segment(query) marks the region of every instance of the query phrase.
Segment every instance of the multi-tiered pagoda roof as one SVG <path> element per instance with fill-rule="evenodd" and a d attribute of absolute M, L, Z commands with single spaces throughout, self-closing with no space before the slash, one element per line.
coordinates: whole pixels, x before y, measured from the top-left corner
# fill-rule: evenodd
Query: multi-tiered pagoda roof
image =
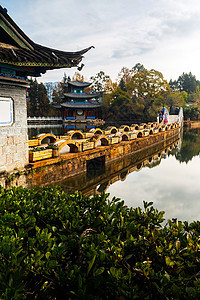
<path fill-rule="evenodd" d="M 67 92 L 64 92 L 62 97 L 64 98 L 66 102 L 65 102 L 60 105 L 64 107 L 75 108 L 97 108 L 101 106 L 97 99 L 98 99 L 100 95 L 96 93 L 90 93 L 84 92 L 84 89 L 90 86 L 92 84 L 88 82 L 76 81 L 68 81 L 68 83 L 62 85 L 66 88 Z"/>
<path fill-rule="evenodd" d="M 91 93 L 87 92 L 87 88 L 92 84 L 88 82 L 76 81 L 69 81 L 66 83 L 62 83 L 62 87 L 64 91 L 62 96 L 61 96 L 63 100 L 61 104 L 56 107 L 61 109 L 62 115 L 65 120 L 87 120 L 91 119 L 95 120 L 98 116 L 98 109 L 102 106 L 99 102 L 98 99 L 101 95 L 96 93 L 91 92 Z"/>
<path fill-rule="evenodd" d="M 75 107 L 79 106 L 79 108 L 92 108 L 99 107 L 101 106 L 97 100 L 95 99 L 99 98 L 99 94 L 95 93 L 90 93 L 84 92 L 84 89 L 90 86 L 92 84 L 88 82 L 76 81 L 68 81 L 68 83 L 67 84 L 63 84 L 63 87 L 65 87 L 67 91 L 63 93 L 63 98 L 67 101 L 63 103 L 62 102 L 61 106 L 66 107 L 72 107 L 77 108 Z M 90 99 L 94 99 L 91 102 Z"/>

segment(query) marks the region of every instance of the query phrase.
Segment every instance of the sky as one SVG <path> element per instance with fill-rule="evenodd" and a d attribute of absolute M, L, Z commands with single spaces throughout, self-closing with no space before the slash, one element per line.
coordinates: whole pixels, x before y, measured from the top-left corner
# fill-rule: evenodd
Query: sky
<path fill-rule="evenodd" d="M 137 63 L 142 63 L 147 70 L 154 69 L 161 72 L 166 80 L 176 80 L 183 72 L 187 73 L 192 72 L 200 81 L 200 0 L 113 0 L 23 0 L 0 0 L 0 5 L 6 8 L 10 16 L 25 33 L 36 43 L 55 49 L 67 51 L 78 51 L 91 46 L 96 47 L 86 53 L 83 60 L 84 66 L 81 73 L 87 81 L 91 76 L 95 76 L 98 72 L 103 71 L 114 81 L 118 80 L 118 75 L 123 67 L 132 68 Z M 37 80 L 43 82 L 56 82 L 62 80 L 64 73 L 72 77 L 77 70 L 76 68 L 49 71 Z"/>

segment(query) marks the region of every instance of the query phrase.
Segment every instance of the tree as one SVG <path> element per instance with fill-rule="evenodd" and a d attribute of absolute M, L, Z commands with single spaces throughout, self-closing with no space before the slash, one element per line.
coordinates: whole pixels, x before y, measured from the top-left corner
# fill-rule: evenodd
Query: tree
<path fill-rule="evenodd" d="M 198 106 L 200 109 L 200 87 L 198 86 L 194 92 L 190 93 L 189 98 L 190 102 L 192 102 L 195 107 L 195 105 Z"/>
<path fill-rule="evenodd" d="M 52 95 L 54 87 L 54 86 L 53 82 L 47 82 L 49 83 L 45 83 L 46 91 L 47 91 L 47 95 L 50 101 L 52 101 Z"/>
<path fill-rule="evenodd" d="M 186 105 L 183 109 L 184 113 L 184 119 L 186 120 L 190 119 L 191 120 L 197 120 L 199 112 L 198 111 L 198 107 L 190 106 L 192 107 L 186 107 Z"/>
<path fill-rule="evenodd" d="M 175 91 L 177 92 L 172 92 L 168 94 L 165 98 L 165 101 L 164 102 L 166 106 L 170 107 L 174 107 L 178 106 L 179 107 L 183 107 L 185 105 L 187 98 L 187 94 L 184 90 L 183 92 Z"/>
<path fill-rule="evenodd" d="M 122 77 L 119 83 L 119 86 L 121 90 L 126 92 L 127 91 L 125 83 L 123 78 Z"/>
<path fill-rule="evenodd" d="M 62 99 L 61 100 L 62 91 L 62 87 L 60 83 L 59 83 L 56 85 L 55 86 L 53 90 L 52 96 L 53 100 L 53 104 L 60 104 Z"/>
<path fill-rule="evenodd" d="M 184 73 L 180 76 L 179 77 L 177 81 L 177 85 L 180 91 L 186 91 L 189 95 L 191 92 L 195 92 L 198 85 L 199 87 L 200 83 L 192 73 L 191 72 L 189 73 Z"/>
<path fill-rule="evenodd" d="M 132 71 L 126 67 L 123 67 L 119 73 L 118 76 L 120 82 L 122 79 L 125 85 L 129 82 L 130 82 L 132 75 Z"/>
<path fill-rule="evenodd" d="M 114 120 L 122 121 L 123 120 L 128 120 L 139 119 L 144 121 L 153 120 L 155 119 L 161 106 L 165 104 L 167 96 L 171 93 L 170 87 L 167 81 L 163 77 L 162 73 L 155 70 L 147 70 L 142 64 L 138 63 L 130 70 L 124 66 L 119 74 L 120 81 L 117 89 L 113 90 L 110 89 L 108 94 L 104 95 L 103 103 L 106 111 L 106 116 Z M 175 98 L 173 98 L 173 99 L 175 103 Z"/>
<path fill-rule="evenodd" d="M 171 78 L 169 82 L 170 88 L 174 91 L 179 91 L 179 89 L 178 85 L 177 80 L 174 80 L 174 82 Z"/>
<path fill-rule="evenodd" d="M 101 71 L 94 76 L 89 79 L 92 81 L 91 87 L 92 91 L 98 93 L 102 93 L 102 95 L 105 89 L 105 85 L 107 81 L 110 77 L 103 72 L 104 71 Z"/>
<path fill-rule="evenodd" d="M 112 92 L 104 95 L 103 102 L 103 115 L 104 119 L 111 121 L 123 121 L 141 119 L 141 118 L 143 114 L 144 107 L 145 107 L 141 99 L 137 101 L 133 102 L 129 93 L 122 90 L 121 90 L 119 86 Z"/>
<path fill-rule="evenodd" d="M 110 103 L 114 106 L 121 106 L 127 103 L 132 101 L 130 95 L 126 92 L 122 91 L 119 87 L 112 93 L 112 103 Z"/>
<path fill-rule="evenodd" d="M 106 93 L 110 93 L 116 91 L 118 87 L 117 82 L 112 82 L 112 81 L 109 77 L 105 83 L 104 88 L 104 92 Z"/>
<path fill-rule="evenodd" d="M 34 82 L 31 78 L 30 85 L 29 93 L 28 106 L 28 116 L 48 116 L 50 109 L 50 102 L 48 97 L 46 88 L 43 83 L 38 84 L 37 80 L 35 78 Z"/>
<path fill-rule="evenodd" d="M 37 111 L 37 94 L 38 84 L 36 78 L 33 82 L 32 77 L 30 81 L 29 96 L 27 102 L 27 112 L 28 116 L 35 116 L 35 112 Z"/>
<path fill-rule="evenodd" d="M 143 120 L 149 120 L 154 119 L 157 115 L 159 110 L 164 103 L 167 96 L 171 91 L 170 87 L 167 81 L 163 77 L 162 73 L 153 69 L 149 70 L 145 69 L 143 65 L 137 64 L 132 68 L 133 75 L 130 81 L 126 85 L 127 90 L 130 95 L 135 106 L 135 112 L 140 115 Z"/>
<path fill-rule="evenodd" d="M 40 83 L 38 86 L 38 112 L 39 116 L 48 116 L 48 114 L 50 110 L 50 103 L 49 99 L 47 95 L 47 91 L 43 83 Z"/>
<path fill-rule="evenodd" d="M 131 72 L 135 74 L 136 73 L 141 72 L 145 72 L 146 69 L 145 68 L 142 64 L 138 63 L 132 68 Z"/>
<path fill-rule="evenodd" d="M 82 81 L 83 83 L 84 79 L 84 76 L 77 72 L 76 71 L 72 78 L 72 80 L 77 81 Z"/>
<path fill-rule="evenodd" d="M 132 97 L 136 97 L 136 98 L 140 97 L 147 98 L 152 98 L 157 96 L 161 94 L 167 93 L 170 91 L 170 87 L 168 83 L 163 77 L 162 73 L 153 69 L 149 71 L 145 68 L 141 71 L 137 72 L 132 76 L 131 80 L 127 85 L 127 90 Z"/>

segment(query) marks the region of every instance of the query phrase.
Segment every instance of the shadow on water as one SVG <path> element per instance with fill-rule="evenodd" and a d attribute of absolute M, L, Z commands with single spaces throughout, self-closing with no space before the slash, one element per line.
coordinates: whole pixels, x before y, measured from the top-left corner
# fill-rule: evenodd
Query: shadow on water
<path fill-rule="evenodd" d="M 180 140 L 172 139 L 165 148 L 166 142 L 163 142 L 158 145 L 152 147 L 130 155 L 128 155 L 112 162 L 105 164 L 105 157 L 103 156 L 99 158 L 88 161 L 87 166 L 87 171 L 83 174 L 75 176 L 58 183 L 57 184 L 63 188 L 67 192 L 73 192 L 77 190 L 81 191 L 85 195 L 91 195 L 100 193 L 106 190 L 109 186 L 118 181 L 125 181 L 128 175 L 133 172 L 137 172 L 146 167 L 151 168 L 155 167 L 159 165 L 162 158 L 165 158 L 168 152 L 178 147 Z"/>
<path fill-rule="evenodd" d="M 102 175 L 105 174 L 105 156 L 103 156 L 87 161 L 87 180 L 90 180 L 94 178 Z"/>

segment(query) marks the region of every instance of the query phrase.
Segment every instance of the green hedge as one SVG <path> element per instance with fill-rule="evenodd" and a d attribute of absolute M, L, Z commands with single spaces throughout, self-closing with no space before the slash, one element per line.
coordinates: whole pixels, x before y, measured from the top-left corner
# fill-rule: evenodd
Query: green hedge
<path fill-rule="evenodd" d="M 188 225 L 188 222 L 168 221 L 167 225 L 163 226 L 163 212 L 159 212 L 149 203 L 144 202 L 144 211 L 140 208 L 129 208 L 125 206 L 123 201 L 114 198 L 109 202 L 107 194 L 97 195 L 90 198 L 83 196 L 79 193 L 68 195 L 56 187 L 37 188 L 28 190 L 21 187 L 7 190 L 0 187 L 0 299 L 7 299 L 115 299 L 200 299 L 200 222 L 194 222 Z"/>

